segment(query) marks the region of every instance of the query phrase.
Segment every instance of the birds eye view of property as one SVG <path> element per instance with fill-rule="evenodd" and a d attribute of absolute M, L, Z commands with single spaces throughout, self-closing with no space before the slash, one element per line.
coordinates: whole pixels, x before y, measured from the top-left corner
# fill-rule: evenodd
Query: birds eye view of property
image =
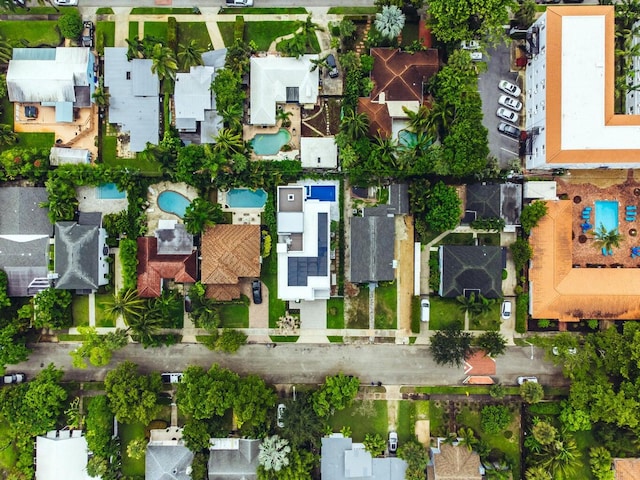
<path fill-rule="evenodd" d="M 23 480 L 640 480 L 640 93 L 640 0 L 351 0 L 227 0 L 207 3 L 182 0 L 0 0 L 0 479 Z"/>

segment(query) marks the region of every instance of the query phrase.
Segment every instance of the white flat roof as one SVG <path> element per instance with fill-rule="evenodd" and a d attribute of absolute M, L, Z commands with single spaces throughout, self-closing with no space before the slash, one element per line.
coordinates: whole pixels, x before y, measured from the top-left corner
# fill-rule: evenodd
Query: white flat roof
<path fill-rule="evenodd" d="M 336 168 L 338 152 L 334 137 L 301 137 L 301 163 L 303 168 Z"/>
<path fill-rule="evenodd" d="M 88 451 L 86 439 L 78 436 L 70 437 L 70 432 L 61 430 L 59 438 L 55 438 L 55 432 L 47 432 L 47 437 L 38 436 L 36 439 L 36 480 L 59 480 L 63 471 L 65 480 L 89 480 L 93 478 L 88 475 L 86 471 L 86 467 L 88 459 Z"/>

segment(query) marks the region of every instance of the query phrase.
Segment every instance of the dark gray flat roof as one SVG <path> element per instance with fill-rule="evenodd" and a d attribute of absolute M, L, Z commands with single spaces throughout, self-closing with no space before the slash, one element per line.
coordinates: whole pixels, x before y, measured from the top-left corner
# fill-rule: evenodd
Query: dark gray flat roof
<path fill-rule="evenodd" d="M 366 283 L 372 281 L 392 281 L 396 276 L 392 265 L 394 258 L 395 236 L 395 217 L 381 216 L 351 217 L 351 282 L 358 283 Z"/>

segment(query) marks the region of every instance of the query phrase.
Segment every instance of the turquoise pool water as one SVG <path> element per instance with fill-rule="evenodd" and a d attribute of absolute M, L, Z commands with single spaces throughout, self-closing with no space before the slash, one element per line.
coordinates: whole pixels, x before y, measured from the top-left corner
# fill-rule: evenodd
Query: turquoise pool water
<path fill-rule="evenodd" d="M 290 133 L 285 129 L 280 129 L 276 134 L 257 134 L 250 142 L 254 152 L 258 155 L 274 155 L 278 153 L 282 147 L 290 141 L 291 137 Z"/>
<path fill-rule="evenodd" d="M 126 198 L 126 192 L 123 192 L 118 189 L 115 183 L 107 183 L 101 185 L 97 187 L 98 197 L 100 199 L 122 199 Z"/>
<path fill-rule="evenodd" d="M 602 224 L 607 231 L 617 230 L 619 221 L 618 216 L 618 207 L 619 205 L 617 201 L 595 201 L 595 228 L 599 230 Z"/>
<path fill-rule="evenodd" d="M 227 201 L 227 205 L 232 208 L 262 208 L 266 204 L 267 194 L 263 189 L 254 190 L 246 189 L 232 189 L 226 194 Z"/>
<path fill-rule="evenodd" d="M 417 136 L 416 134 L 407 130 L 400 130 L 398 133 L 398 140 L 399 144 L 407 147 L 411 147 L 416 144 Z"/>
<path fill-rule="evenodd" d="M 182 218 L 185 214 L 186 208 L 190 205 L 191 201 L 183 195 L 174 191 L 167 190 L 160 193 L 157 199 L 158 206 L 165 212 L 174 214 Z"/>

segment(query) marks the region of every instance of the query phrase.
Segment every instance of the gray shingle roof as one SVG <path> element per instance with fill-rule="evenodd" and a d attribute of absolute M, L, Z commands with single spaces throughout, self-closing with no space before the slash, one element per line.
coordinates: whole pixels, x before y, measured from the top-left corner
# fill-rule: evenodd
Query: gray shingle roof
<path fill-rule="evenodd" d="M 49 237 L 44 236 L 40 238 L 23 242 L 18 242 L 3 238 L 0 238 L 0 268 L 6 272 L 8 277 L 8 295 L 14 297 L 24 297 L 29 296 L 28 287 L 31 282 L 36 278 L 42 278 L 47 276 L 48 270 Z"/>
<path fill-rule="evenodd" d="M 48 200 L 46 189 L 38 187 L 8 187 L 4 188 L 0 188 L 0 205 L 2 205 L 0 212 L 0 235 L 44 235 L 51 236 L 53 228 L 47 216 L 48 210 L 39 206 L 40 203 Z"/>
<path fill-rule="evenodd" d="M 522 205 L 522 185 L 511 183 L 505 184 L 475 184 L 466 186 L 466 203 L 465 210 L 476 213 L 475 218 L 501 218 L 505 221 L 506 225 L 518 225 Z M 469 221 L 474 218 L 468 217 Z"/>
<path fill-rule="evenodd" d="M 394 257 L 395 227 L 395 218 L 386 216 L 351 217 L 351 282 L 358 283 L 365 283 L 371 281 L 391 281 L 396 277 L 392 265 Z"/>
<path fill-rule="evenodd" d="M 500 298 L 502 294 L 502 270 L 503 266 L 502 255 L 502 248 L 495 246 L 463 246 L 445 245 L 440 248 L 440 267 L 441 281 L 439 294 L 444 297 L 455 297 L 459 295 L 463 295 L 465 290 L 478 290 L 485 298 Z"/>
<path fill-rule="evenodd" d="M 184 224 L 176 224 L 174 228 L 170 229 L 160 229 L 156 230 L 155 235 L 157 239 L 157 253 L 160 255 L 187 255 L 191 253 L 193 249 L 193 236 L 186 231 Z"/>
<path fill-rule="evenodd" d="M 145 480 L 191 480 L 191 475 L 186 473 L 187 468 L 191 466 L 194 455 L 188 448 L 180 445 L 149 445 L 146 450 L 145 465 Z"/>
<path fill-rule="evenodd" d="M 211 450 L 208 464 L 209 480 L 255 480 L 257 477 L 258 459 L 260 440 L 252 439 L 239 439 L 239 448 L 235 450 Z"/>
<path fill-rule="evenodd" d="M 76 222 L 56 222 L 55 229 L 55 270 L 59 277 L 56 283 L 56 288 L 74 290 L 90 289 L 97 290 L 99 286 L 98 280 L 99 228 L 91 225 L 81 225 Z"/>
<path fill-rule="evenodd" d="M 409 208 L 408 185 L 404 183 L 399 184 L 391 184 L 389 188 L 389 205 L 395 210 L 394 214 L 405 215 L 409 213 Z"/>

